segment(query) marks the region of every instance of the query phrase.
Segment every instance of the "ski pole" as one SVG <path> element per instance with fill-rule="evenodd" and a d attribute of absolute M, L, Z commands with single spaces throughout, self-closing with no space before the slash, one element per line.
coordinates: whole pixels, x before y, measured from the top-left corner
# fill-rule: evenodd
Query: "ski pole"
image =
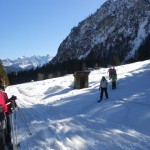
<path fill-rule="evenodd" d="M 12 137 L 13 145 L 13 149 L 15 149 L 16 142 L 15 139 L 15 131 L 14 124 L 13 113 L 11 116 L 12 131 Z"/>
<path fill-rule="evenodd" d="M 23 121 L 26 126 L 27 132 L 28 130 L 29 135 L 32 135 L 30 131 L 29 127 L 27 123 L 27 121 L 23 114 L 23 113 L 17 104 L 17 108 L 21 118 L 22 118 Z"/>
<path fill-rule="evenodd" d="M 19 149 L 17 148 L 21 146 L 20 145 L 18 142 L 17 136 L 18 137 L 17 133 L 17 129 L 16 116 L 16 109 L 13 114 L 11 116 L 12 132 L 13 140 L 13 149 L 15 150 Z M 14 120 L 15 120 L 15 121 L 14 122 Z"/>
<path fill-rule="evenodd" d="M 15 140 L 16 146 L 15 144 L 16 149 L 19 145 L 17 137 L 18 137 L 17 132 L 17 128 L 16 115 L 16 109 L 14 112 L 14 121 L 15 119 L 14 124 L 14 130 Z"/>

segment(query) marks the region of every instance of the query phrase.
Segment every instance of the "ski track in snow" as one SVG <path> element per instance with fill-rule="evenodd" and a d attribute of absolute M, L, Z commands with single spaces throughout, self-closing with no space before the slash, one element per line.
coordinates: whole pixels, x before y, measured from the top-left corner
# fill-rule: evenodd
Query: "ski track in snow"
<path fill-rule="evenodd" d="M 116 67 L 118 75 L 117 86 L 117 90 L 112 90 L 110 81 L 108 86 L 109 99 L 107 100 L 103 99 L 102 102 L 98 103 L 99 95 L 99 86 L 100 80 L 103 75 L 108 78 L 108 73 L 107 75 L 108 68 L 103 68 L 91 72 L 89 78 L 89 88 L 81 89 L 82 90 L 73 89 L 73 75 L 69 75 L 62 77 L 35 82 L 11 86 L 6 89 L 10 97 L 13 94 L 17 96 L 17 104 L 26 118 L 26 122 L 33 135 L 28 134 L 25 123 L 21 118 L 19 114 L 19 110 L 16 110 L 17 114 L 16 118 L 18 129 L 18 141 L 20 142 L 21 146 L 20 150 L 100 150 L 98 149 L 107 150 L 150 150 L 150 129 L 149 125 L 150 121 L 150 103 L 149 99 L 150 95 L 150 84 L 149 80 L 150 70 L 150 61 L 149 61 L 140 62 L 133 64 L 124 65 Z"/>

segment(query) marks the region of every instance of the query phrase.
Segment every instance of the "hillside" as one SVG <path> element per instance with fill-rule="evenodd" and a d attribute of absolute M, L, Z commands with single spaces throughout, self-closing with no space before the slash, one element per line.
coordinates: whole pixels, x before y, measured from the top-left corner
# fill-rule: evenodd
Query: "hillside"
<path fill-rule="evenodd" d="M 149 45 L 145 46 L 145 43 L 150 43 L 150 0 L 108 0 L 93 14 L 88 17 L 84 20 L 79 23 L 78 26 L 74 27 L 66 38 L 60 45 L 58 49 L 57 55 L 53 58 L 52 63 L 60 63 L 74 59 L 81 60 L 85 60 L 90 63 L 95 62 L 93 63 L 98 63 L 102 66 L 106 66 L 109 64 L 117 65 L 121 63 L 128 62 L 132 59 L 135 61 L 138 60 L 145 60 L 150 58 Z M 145 57 L 141 59 L 141 51 L 139 54 L 139 49 L 145 53 Z"/>
<path fill-rule="evenodd" d="M 117 89 L 112 91 L 111 87 L 111 83 L 109 83 L 108 91 L 109 95 L 109 100 L 104 99 L 101 103 L 97 103 L 99 96 L 99 81 L 104 74 L 108 79 L 108 73 L 107 75 L 108 68 L 103 68 L 91 72 L 89 76 L 89 88 L 78 90 L 73 89 L 73 81 L 74 79 L 72 74 L 57 78 L 17 85 L 7 87 L 6 91 L 7 91 L 10 97 L 13 94 L 18 97 L 17 102 L 20 110 L 13 114 L 15 121 L 17 124 L 17 140 L 21 145 L 20 150 L 30 150 L 28 149 L 37 150 L 101 150 L 149 150 L 150 148 L 150 117 L 149 113 L 150 105 L 150 87 L 149 83 L 150 67 L 150 60 L 139 62 L 127 65 L 118 66 L 116 69 L 118 74 Z M 32 134 L 33 135 L 29 135 L 26 126 L 20 116 L 20 112 L 24 115 L 27 124 Z"/>

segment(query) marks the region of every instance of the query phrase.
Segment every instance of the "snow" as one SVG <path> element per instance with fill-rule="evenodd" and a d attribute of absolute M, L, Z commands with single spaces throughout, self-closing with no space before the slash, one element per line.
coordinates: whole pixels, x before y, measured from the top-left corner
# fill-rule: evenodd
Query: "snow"
<path fill-rule="evenodd" d="M 142 22 L 141 23 L 139 26 L 139 28 L 137 38 L 135 38 L 133 45 L 133 49 L 130 51 L 128 55 L 125 59 L 126 60 L 127 60 L 132 57 L 134 57 L 135 53 L 135 52 L 139 47 L 146 37 L 147 35 L 145 29 L 145 27 L 148 21 L 148 18 L 147 18 Z"/>
<path fill-rule="evenodd" d="M 17 125 L 16 136 L 17 134 L 17 139 L 21 146 L 19 150 L 101 150 L 150 150 L 150 81 L 149 77 L 150 73 L 150 60 L 145 61 L 115 67 L 118 74 L 117 87 L 116 91 L 111 89 L 111 82 L 109 80 L 108 92 L 109 96 L 108 100 L 103 99 L 102 103 L 98 103 L 100 93 L 99 92 L 99 84 L 100 80 L 103 75 L 108 79 L 108 68 L 101 68 L 98 70 L 91 71 L 89 78 L 89 87 L 82 89 L 73 89 L 74 78 L 72 74 L 57 78 L 49 79 L 42 81 L 28 83 L 10 86 L 5 89 L 9 96 L 16 95 L 18 108 L 12 115 Z M 21 113 L 24 117 L 24 120 L 21 116 Z M 29 134 L 29 129 L 32 135 Z"/>

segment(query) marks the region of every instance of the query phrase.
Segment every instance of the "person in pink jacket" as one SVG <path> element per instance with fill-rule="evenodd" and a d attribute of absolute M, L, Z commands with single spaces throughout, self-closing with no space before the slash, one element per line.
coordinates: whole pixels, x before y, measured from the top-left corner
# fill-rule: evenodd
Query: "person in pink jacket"
<path fill-rule="evenodd" d="M 5 146 L 5 137 L 4 139 L 5 135 L 5 131 L 7 126 L 6 125 L 6 114 L 8 111 L 8 106 L 5 104 L 3 95 L 0 91 L 0 147 L 2 150 L 6 149 L 4 148 Z"/>
<path fill-rule="evenodd" d="M 17 97 L 13 96 L 9 99 L 6 92 L 5 91 L 5 81 L 3 77 L 1 75 L 0 78 L 0 100 L 1 98 L 0 103 L 1 103 L 3 108 L 3 112 L 5 113 L 6 123 L 6 129 L 3 131 L 5 131 L 4 133 L 5 139 L 5 143 L 9 150 L 12 150 L 13 148 L 13 144 L 11 142 L 11 127 L 9 115 L 12 113 L 12 109 L 13 109 L 15 108 L 11 106 L 15 105 L 12 103 L 15 103 L 16 98 Z"/>

